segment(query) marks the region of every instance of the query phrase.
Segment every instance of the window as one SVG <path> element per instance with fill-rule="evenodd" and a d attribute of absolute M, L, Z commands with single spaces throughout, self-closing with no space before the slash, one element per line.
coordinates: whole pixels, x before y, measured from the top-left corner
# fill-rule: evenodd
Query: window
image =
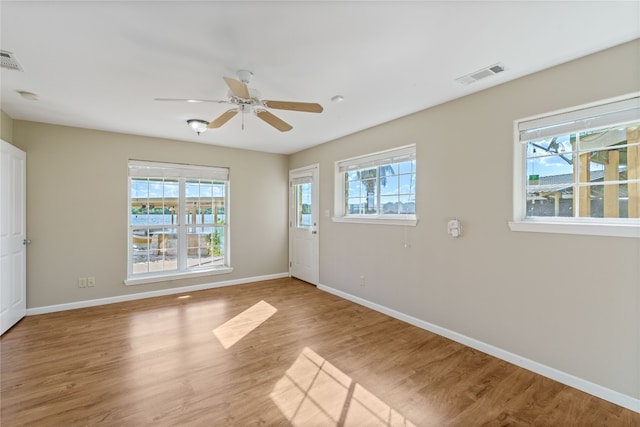
<path fill-rule="evenodd" d="M 343 222 L 359 222 L 393 224 L 413 225 L 417 224 L 416 213 L 416 152 L 415 145 L 412 145 L 336 162 L 336 196 L 334 221 Z"/>
<path fill-rule="evenodd" d="M 292 182 L 294 195 L 293 193 L 295 225 L 296 228 L 313 228 L 312 207 L 312 196 L 313 178 L 310 176 L 303 176 L 305 177 L 293 178 Z"/>
<path fill-rule="evenodd" d="M 129 244 L 127 284 L 144 283 L 160 279 L 229 272 L 228 192 L 229 186 L 228 169 L 185 165 L 129 161 L 129 204 L 128 227 Z"/>
<path fill-rule="evenodd" d="M 635 95 L 558 113 L 516 122 L 516 136 L 514 221 L 510 225 L 512 229 L 520 231 L 536 231 L 640 237 L 640 97 Z"/>

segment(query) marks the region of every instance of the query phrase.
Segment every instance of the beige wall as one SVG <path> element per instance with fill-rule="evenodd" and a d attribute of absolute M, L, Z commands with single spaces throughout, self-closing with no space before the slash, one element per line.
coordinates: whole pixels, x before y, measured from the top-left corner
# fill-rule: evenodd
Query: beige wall
<path fill-rule="evenodd" d="M 320 212 L 333 209 L 334 161 L 387 148 L 416 142 L 418 163 L 417 206 L 419 221 L 417 227 L 381 226 L 336 223 L 320 215 L 320 280 L 321 284 L 448 329 L 638 399 L 640 395 L 640 239 L 516 232 L 511 232 L 506 222 L 512 219 L 513 122 L 517 119 L 640 90 L 640 40 L 618 47 L 471 95 L 290 156 L 290 169 L 314 163 L 320 163 Z M 446 221 L 455 217 L 463 221 L 464 237 L 455 240 L 446 233 Z M 366 286 L 359 286 L 359 276 L 366 276 Z"/>
<path fill-rule="evenodd" d="M 217 147 L 208 145 L 134 136 L 15 120 L 13 126 L 15 144 L 27 152 L 27 215 L 28 236 L 33 242 L 29 247 L 27 274 L 27 303 L 30 308 L 143 292 L 181 286 L 284 273 L 288 272 L 287 197 L 288 168 L 286 156 Z M 231 258 L 233 273 L 199 278 L 131 286 L 123 285 L 127 271 L 127 164 L 129 159 L 171 162 L 230 167 L 231 185 L 230 221 L 231 225 Z M 77 288 L 77 278 L 95 275 L 97 284 L 95 288 Z"/>
<path fill-rule="evenodd" d="M 4 111 L 0 110 L 0 138 L 6 142 L 12 143 L 13 139 L 13 121 L 11 117 L 7 115 Z"/>

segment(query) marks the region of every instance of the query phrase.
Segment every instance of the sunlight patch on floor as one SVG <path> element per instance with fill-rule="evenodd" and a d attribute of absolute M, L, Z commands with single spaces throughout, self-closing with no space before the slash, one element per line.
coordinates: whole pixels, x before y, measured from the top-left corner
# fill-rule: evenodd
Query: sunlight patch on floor
<path fill-rule="evenodd" d="M 410 421 L 363 387 L 356 383 L 347 375 L 309 348 L 305 348 L 293 364 L 275 386 L 270 397 L 293 426 L 320 425 L 329 426 L 415 426 Z"/>
<path fill-rule="evenodd" d="M 277 309 L 263 300 L 262 300 L 212 331 L 225 349 L 228 349 L 276 313 Z"/>

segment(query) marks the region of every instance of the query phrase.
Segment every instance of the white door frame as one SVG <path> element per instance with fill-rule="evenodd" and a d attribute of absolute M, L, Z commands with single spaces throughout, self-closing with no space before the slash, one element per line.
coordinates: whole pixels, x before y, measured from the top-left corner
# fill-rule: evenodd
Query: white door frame
<path fill-rule="evenodd" d="M 26 253 L 27 244 L 31 242 L 26 238 L 26 153 L 1 139 L 0 142 L 0 336 L 26 315 Z"/>
<path fill-rule="evenodd" d="M 289 171 L 289 275 L 303 280 L 315 285 L 319 285 L 319 171 L 319 163 L 295 169 Z M 296 228 L 295 209 L 295 201 L 293 180 L 297 178 L 303 178 L 306 177 L 311 177 L 312 181 L 312 226 L 304 228 Z M 296 250 L 299 250 L 301 245 L 297 245 L 296 240 L 300 238 L 304 239 L 308 245 L 305 245 L 305 250 L 310 252 L 305 254 L 305 259 L 309 261 L 309 265 L 299 268 L 295 266 L 297 257 Z"/>

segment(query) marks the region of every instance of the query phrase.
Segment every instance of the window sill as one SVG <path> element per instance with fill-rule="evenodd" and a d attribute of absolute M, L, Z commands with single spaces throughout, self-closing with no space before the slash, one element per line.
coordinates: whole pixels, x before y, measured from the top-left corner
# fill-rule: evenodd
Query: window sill
<path fill-rule="evenodd" d="M 222 267 L 224 268 L 202 270 L 164 275 L 149 275 L 141 277 L 131 278 L 124 280 L 124 285 L 135 285 L 151 283 L 163 282 L 172 280 L 183 279 L 207 276 L 232 273 L 233 269 L 232 267 Z"/>
<path fill-rule="evenodd" d="M 636 222 L 624 224 L 618 223 L 591 223 L 569 222 L 561 222 L 534 220 L 528 220 L 524 221 L 512 221 L 508 223 L 511 231 L 532 232 L 584 235 L 606 236 L 613 237 L 623 237 L 640 238 L 640 220 Z"/>
<path fill-rule="evenodd" d="M 417 226 L 418 220 L 415 216 L 407 217 L 376 217 L 354 216 L 348 217 L 333 217 L 332 222 L 347 223 L 372 224 L 381 225 L 390 225 L 413 226 Z"/>

